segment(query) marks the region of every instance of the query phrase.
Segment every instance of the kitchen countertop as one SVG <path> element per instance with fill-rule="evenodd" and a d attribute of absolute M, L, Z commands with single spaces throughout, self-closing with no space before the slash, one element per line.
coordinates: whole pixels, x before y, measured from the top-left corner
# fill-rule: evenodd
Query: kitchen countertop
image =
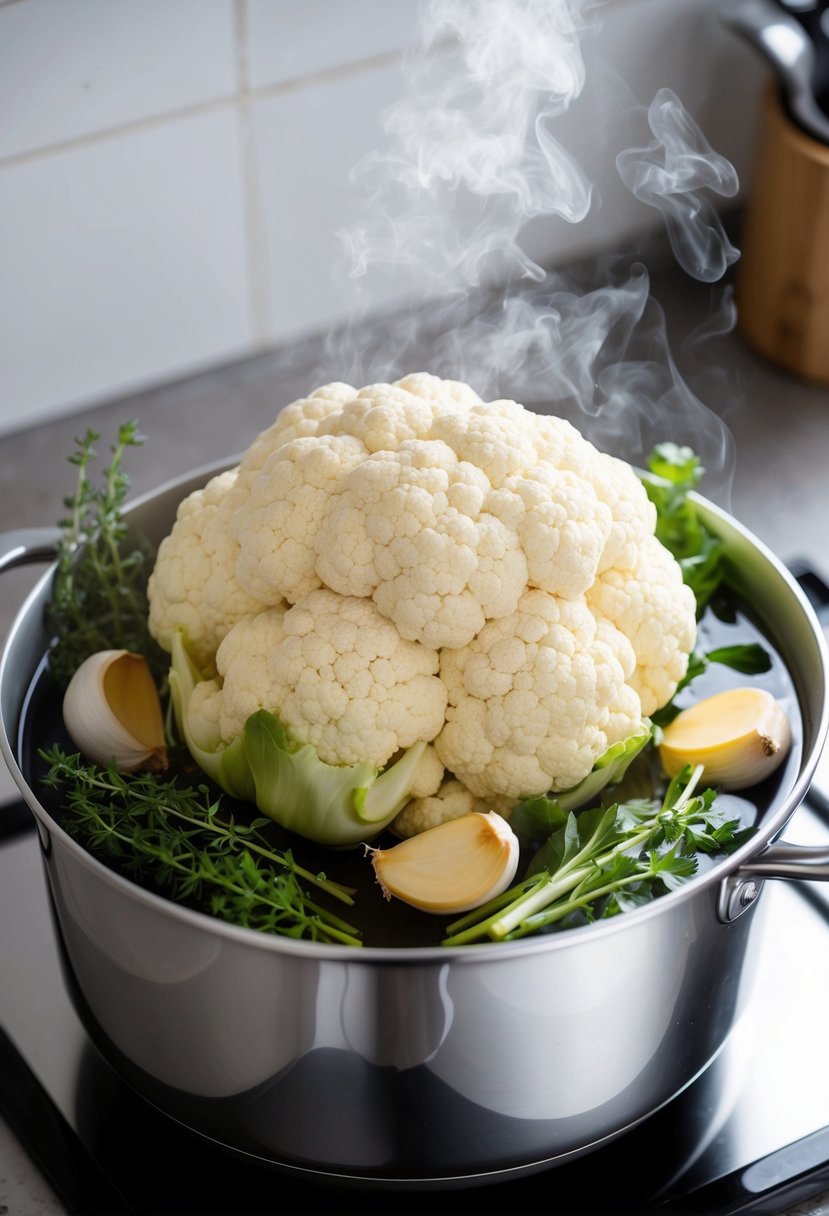
<path fill-rule="evenodd" d="M 804 561 L 829 582 L 829 388 L 805 383 L 774 367 L 748 349 L 736 332 L 710 338 L 703 347 L 684 341 L 711 316 L 711 289 L 692 283 L 677 270 L 656 271 L 651 288 L 666 313 L 674 354 L 690 388 L 726 422 L 734 438 L 736 461 L 730 499 L 723 484 L 709 496 L 728 508 L 785 562 Z M 301 396 L 321 381 L 313 377 L 319 356 L 319 340 L 309 340 L 113 401 L 1 439 L 0 491 L 4 529 L 50 524 L 61 515 L 61 497 L 70 490 L 71 472 L 62 462 L 76 436 L 90 426 L 104 433 L 100 449 L 105 450 L 120 422 L 135 417 L 148 438 L 142 451 L 130 454 L 127 467 L 137 494 L 181 473 L 243 450 L 257 433 L 269 425 L 281 406 Z M 20 1216 L 55 1216 L 63 1210 L 0 1120 L 0 1211 Z M 38 575 L 34 568 L 7 571 L 0 583 L 0 637 L 4 636 L 23 597 Z M 829 1195 L 791 1210 L 816 1216 L 829 1215 Z M 13 795 L 14 787 L 5 771 L 0 780 L 0 800 Z M 401 372 L 429 366 L 428 347 L 419 359 Z M 383 342 L 382 328 L 375 327 L 364 341 Z"/>

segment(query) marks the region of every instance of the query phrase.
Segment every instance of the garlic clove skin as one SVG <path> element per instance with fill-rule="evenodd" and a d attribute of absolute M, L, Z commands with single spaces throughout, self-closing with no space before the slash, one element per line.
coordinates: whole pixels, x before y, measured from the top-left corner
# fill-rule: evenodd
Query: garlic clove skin
<path fill-rule="evenodd" d="M 471 812 L 436 826 L 407 839 L 387 850 L 368 848 L 376 876 L 387 898 L 395 897 L 423 911 L 436 914 L 456 914 L 480 906 L 506 889 L 514 879 L 519 859 L 519 842 L 506 820 L 495 812 Z"/>
<path fill-rule="evenodd" d="M 106 650 L 90 655 L 76 670 L 65 693 L 63 704 L 64 724 L 74 743 L 86 758 L 101 764 L 114 763 L 120 771 L 131 772 L 141 768 L 162 772 L 168 764 L 162 711 L 159 695 L 146 661 L 142 656 L 123 650 Z"/>
<path fill-rule="evenodd" d="M 792 743 L 791 727 L 784 709 L 766 689 L 739 687 L 713 695 L 682 711 L 665 729 L 659 750 L 663 767 L 671 778 L 687 764 L 703 764 L 705 781 L 720 786 L 725 792 L 750 788 L 772 774 L 787 756 Z"/>

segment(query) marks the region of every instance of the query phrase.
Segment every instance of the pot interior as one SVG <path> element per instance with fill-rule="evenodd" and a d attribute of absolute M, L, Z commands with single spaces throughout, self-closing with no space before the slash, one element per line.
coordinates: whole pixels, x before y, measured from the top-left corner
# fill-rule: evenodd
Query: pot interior
<path fill-rule="evenodd" d="M 727 862 L 730 869 L 744 856 L 753 855 L 778 836 L 807 790 L 827 728 L 826 663 L 822 633 L 792 575 L 740 525 L 705 500 L 697 499 L 708 525 L 724 539 L 740 595 L 735 622 L 724 621 L 709 611 L 701 623 L 700 649 L 760 640 L 773 652 L 772 671 L 759 679 L 785 704 L 793 725 L 794 743 L 787 761 L 769 779 L 740 796 L 727 796 L 734 814 L 759 828 L 754 838 Z M 51 827 L 60 819 L 60 803 L 39 781 L 46 768 L 37 750 L 56 741 L 74 751 L 62 727 L 60 700 L 44 674 L 44 656 L 48 643 L 42 620 L 51 585 L 51 571 L 46 574 L 30 596 L 13 627 L 0 667 L 0 708 L 2 712 L 4 753 L 23 793 L 38 818 Z M 362 849 L 343 850 L 335 855 L 272 826 L 275 846 L 292 847 L 298 860 L 309 869 L 319 870 L 357 890 L 355 909 L 349 909 L 347 918 L 361 930 L 366 946 L 427 946 L 440 944 L 449 918 L 429 916 L 395 900 L 385 901 Z M 134 530 L 156 544 L 169 532 L 179 501 L 220 469 L 212 465 L 137 501 L 129 511 Z M 694 697 L 710 694 L 735 675 L 713 665 L 693 684 Z M 696 883 L 726 863 L 704 860 Z M 372 843 L 385 847 L 397 841 L 387 832 Z"/>

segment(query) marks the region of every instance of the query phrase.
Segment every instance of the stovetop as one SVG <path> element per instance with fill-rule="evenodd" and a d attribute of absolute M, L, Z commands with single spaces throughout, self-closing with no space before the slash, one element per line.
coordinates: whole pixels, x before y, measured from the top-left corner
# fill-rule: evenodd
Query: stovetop
<path fill-rule="evenodd" d="M 766 882 L 759 909 L 764 946 L 752 1001 L 717 1060 L 686 1091 L 658 1113 L 605 1148 L 540 1174 L 476 1190 L 388 1193 L 317 1186 L 238 1159 L 178 1127 L 126 1087 L 93 1048 L 72 1008 L 61 970 L 37 836 L 25 806 L 0 810 L 0 889 L 5 914 L 0 949 L 0 1108 L 71 1213 L 231 1214 L 246 1216 L 268 1212 L 340 1213 L 409 1212 L 564 1213 L 575 1216 L 660 1212 L 674 1214 L 778 1213 L 829 1188 L 829 966 L 829 884 Z M 829 843 L 829 804 L 814 801 L 799 808 L 786 838 L 802 843 Z"/>

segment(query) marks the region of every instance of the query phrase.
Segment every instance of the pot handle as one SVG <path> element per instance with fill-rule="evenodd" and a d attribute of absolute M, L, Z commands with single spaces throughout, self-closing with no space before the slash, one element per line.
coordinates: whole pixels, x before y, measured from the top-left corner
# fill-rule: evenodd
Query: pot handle
<path fill-rule="evenodd" d="M 754 903 L 766 878 L 806 881 L 829 881 L 829 845 L 811 846 L 793 844 L 783 841 L 770 847 L 757 857 L 744 863 L 721 883 L 718 905 L 718 917 L 725 922 L 733 921 Z M 813 786 L 809 793 L 809 800 L 817 805 L 825 813 L 829 812 L 829 797 L 824 790 Z"/>
<path fill-rule="evenodd" d="M 21 529 L 0 534 L 0 572 L 25 564 L 53 561 L 62 532 L 56 527 L 42 527 Z"/>
<path fill-rule="evenodd" d="M 782 878 L 821 881 L 829 881 L 829 846 L 802 846 L 783 842 L 773 846 L 756 858 L 743 864 L 733 877 L 754 878 Z"/>

